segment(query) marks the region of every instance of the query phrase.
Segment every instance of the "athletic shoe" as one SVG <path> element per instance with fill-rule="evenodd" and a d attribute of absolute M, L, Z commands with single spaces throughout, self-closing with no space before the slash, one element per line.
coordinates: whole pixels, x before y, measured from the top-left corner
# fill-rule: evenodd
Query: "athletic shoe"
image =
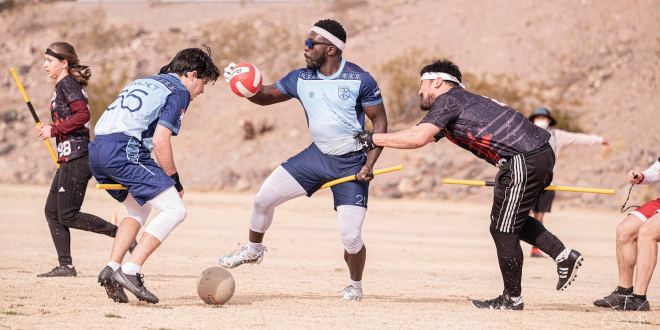
<path fill-rule="evenodd" d="M 614 308 L 615 310 L 620 311 L 650 311 L 650 305 L 648 300 L 639 299 L 631 295 L 629 296 L 625 296 L 625 300 L 624 303 Z"/>
<path fill-rule="evenodd" d="M 137 240 L 135 240 L 131 245 L 128 250 L 131 255 L 138 244 Z"/>
<path fill-rule="evenodd" d="M 363 298 L 363 294 L 362 289 L 351 285 L 349 285 L 342 290 L 339 293 L 344 292 L 343 298 L 341 300 L 343 303 L 344 301 L 359 302 Z"/>
<path fill-rule="evenodd" d="M 121 268 L 112 274 L 112 279 L 118 284 L 122 287 L 133 293 L 139 300 L 154 304 L 158 303 L 159 300 L 157 296 L 148 291 L 144 285 L 143 279 L 144 275 L 138 273 L 135 275 L 128 275 L 123 273 Z"/>
<path fill-rule="evenodd" d="M 618 286 L 611 294 L 601 299 L 594 301 L 593 304 L 598 307 L 614 308 L 624 303 L 626 299 L 626 297 L 632 294 L 633 289 L 631 288 L 624 291 L 619 291 Z"/>
<path fill-rule="evenodd" d="M 222 267 L 229 268 L 234 268 L 246 263 L 256 264 L 260 264 L 264 257 L 264 252 L 268 251 L 264 245 L 261 251 L 255 254 L 249 247 L 244 246 L 239 243 L 239 249 L 234 251 L 230 254 L 224 256 L 219 259 L 219 263 Z"/>
<path fill-rule="evenodd" d="M 37 277 L 76 277 L 77 275 L 77 271 L 76 273 L 75 267 L 71 267 L 64 265 L 66 266 L 59 266 L 54 268 L 50 271 L 46 273 L 38 274 Z"/>
<path fill-rule="evenodd" d="M 557 291 L 562 291 L 568 287 L 575 279 L 577 275 L 577 270 L 584 260 L 582 256 L 578 251 L 568 248 L 568 256 L 562 259 L 557 262 L 557 271 L 559 278 L 556 288 Z"/>
<path fill-rule="evenodd" d="M 523 310 L 524 306 L 522 296 L 518 302 L 514 302 L 507 292 L 505 290 L 504 293 L 496 298 L 491 300 L 483 301 L 473 300 L 472 303 L 475 307 L 482 309 L 487 309 L 510 310 Z"/>
<path fill-rule="evenodd" d="M 538 248 L 534 247 L 533 246 L 531 253 L 531 257 L 538 258 L 544 258 L 545 256 L 543 254 Z"/>
<path fill-rule="evenodd" d="M 110 266 L 106 266 L 98 275 L 98 283 L 105 288 L 108 298 L 112 299 L 114 302 L 123 303 L 128 303 L 129 301 L 127 296 L 122 287 L 115 282 L 112 278 L 114 272 Z"/>

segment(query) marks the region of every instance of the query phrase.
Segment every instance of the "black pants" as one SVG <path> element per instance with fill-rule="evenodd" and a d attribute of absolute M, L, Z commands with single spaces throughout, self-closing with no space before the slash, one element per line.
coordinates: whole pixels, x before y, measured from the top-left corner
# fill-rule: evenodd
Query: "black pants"
<path fill-rule="evenodd" d="M 494 201 L 492 209 L 490 231 L 495 243 L 498 255 L 498 259 L 504 283 L 504 288 L 513 296 L 519 296 L 521 292 L 521 282 L 523 262 L 523 254 L 520 244 L 521 240 L 535 246 L 553 258 L 557 257 L 565 248 L 562 242 L 545 228 L 542 223 L 529 215 L 531 209 L 545 187 L 549 186 L 552 178 L 555 156 L 550 146 L 547 144 L 536 150 L 511 157 L 500 170 L 496 177 L 494 189 Z"/>
<path fill-rule="evenodd" d="M 92 175 L 88 163 L 88 156 L 61 163 L 54 177 L 47 200 L 45 208 L 45 213 L 55 247 L 57 252 L 60 265 L 72 265 L 72 260 L 70 250 L 70 228 L 94 232 L 114 237 L 118 227 L 96 216 L 80 212 L 88 183 Z"/>

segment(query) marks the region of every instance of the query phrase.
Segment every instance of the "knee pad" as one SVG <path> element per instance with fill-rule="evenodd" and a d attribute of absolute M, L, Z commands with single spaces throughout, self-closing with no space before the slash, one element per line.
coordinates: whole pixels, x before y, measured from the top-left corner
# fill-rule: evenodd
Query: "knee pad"
<path fill-rule="evenodd" d="M 157 196 L 157 197 L 147 202 L 152 205 L 159 211 L 159 215 L 154 218 L 144 231 L 159 239 L 161 244 L 169 235 L 187 216 L 187 211 L 184 204 L 175 188 L 171 187 Z"/>
<path fill-rule="evenodd" d="M 125 206 L 128 213 L 126 216 L 135 219 L 142 227 L 146 223 L 151 211 L 151 205 L 147 203 L 141 206 L 134 199 L 130 193 L 127 197 L 122 204 Z"/>
<path fill-rule="evenodd" d="M 366 213 L 366 209 L 362 207 L 347 205 L 342 205 L 337 207 L 337 213 L 338 211 L 340 233 L 343 245 L 347 253 L 352 254 L 357 254 L 363 248 L 364 244 L 361 237 L 361 229 Z"/>

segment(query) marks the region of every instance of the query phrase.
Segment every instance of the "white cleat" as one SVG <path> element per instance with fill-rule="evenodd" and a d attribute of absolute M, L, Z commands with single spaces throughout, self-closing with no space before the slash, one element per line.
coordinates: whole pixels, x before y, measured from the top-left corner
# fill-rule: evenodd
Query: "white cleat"
<path fill-rule="evenodd" d="M 255 264 L 259 264 L 263 261 L 264 253 L 268 249 L 263 245 L 262 250 L 257 253 L 253 252 L 249 247 L 245 246 L 238 243 L 239 249 L 234 251 L 230 254 L 224 256 L 219 259 L 219 263 L 222 267 L 229 268 L 234 268 L 246 263 Z"/>
<path fill-rule="evenodd" d="M 346 301 L 351 302 L 360 302 L 363 297 L 363 293 L 361 288 L 358 288 L 351 285 L 349 285 L 342 290 L 339 293 L 344 292 L 343 298 L 341 300 L 342 302 Z"/>

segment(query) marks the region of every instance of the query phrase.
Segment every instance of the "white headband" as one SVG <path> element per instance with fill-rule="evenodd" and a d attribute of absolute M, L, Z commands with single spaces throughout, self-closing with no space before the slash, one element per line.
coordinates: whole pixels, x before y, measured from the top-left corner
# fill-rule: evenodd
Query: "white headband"
<path fill-rule="evenodd" d="M 427 72 L 422 75 L 420 82 L 423 80 L 434 80 L 438 78 L 440 78 L 444 81 L 449 81 L 457 83 L 461 88 L 465 89 L 465 86 L 455 77 L 449 74 L 441 72 Z"/>
<path fill-rule="evenodd" d="M 310 30 L 324 37 L 337 47 L 339 50 L 344 51 L 345 47 L 345 43 L 340 40 L 340 39 L 336 37 L 326 30 L 320 27 L 316 26 L 315 26 Z"/>

